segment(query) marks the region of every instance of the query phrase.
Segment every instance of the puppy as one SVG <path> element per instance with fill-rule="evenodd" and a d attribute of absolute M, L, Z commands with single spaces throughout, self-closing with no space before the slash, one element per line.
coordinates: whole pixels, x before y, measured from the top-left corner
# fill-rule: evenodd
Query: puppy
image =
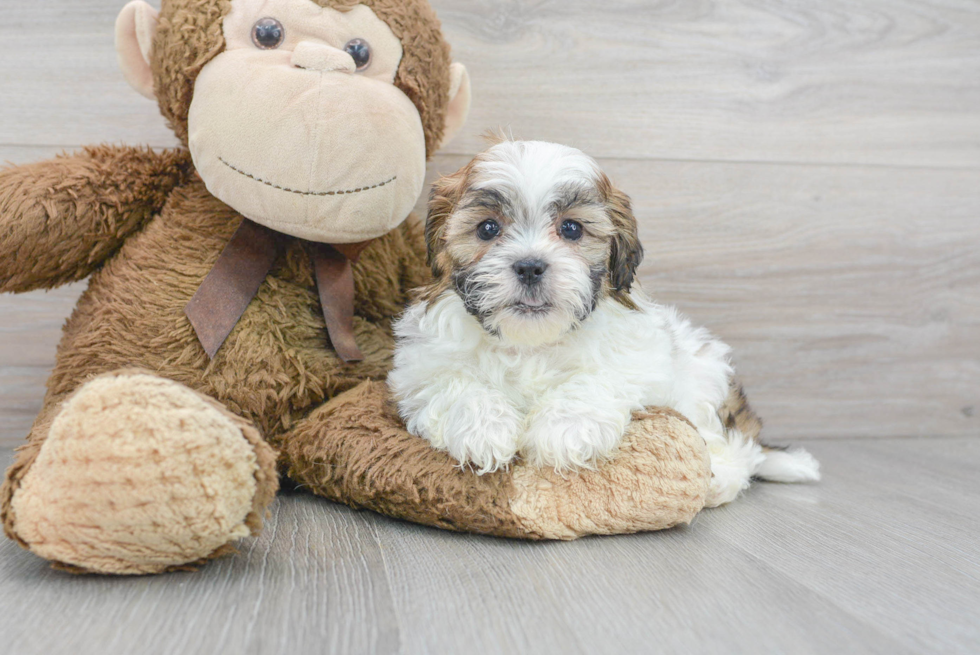
<path fill-rule="evenodd" d="M 671 308 L 651 302 L 633 279 L 643 254 L 629 198 L 613 186 L 594 160 L 576 149 L 548 143 L 502 141 L 456 173 L 437 182 L 431 196 L 425 237 L 434 278 L 397 322 L 394 369 L 387 379 L 408 429 L 482 474 L 504 467 L 520 455 L 533 464 L 563 470 L 593 467 L 614 455 L 634 411 L 653 405 L 673 408 L 689 419 L 708 443 L 713 475 L 708 506 L 731 502 L 755 477 L 786 482 L 819 479 L 819 464 L 808 452 L 765 449 L 758 441 L 761 424 L 735 380 L 727 346 Z"/>

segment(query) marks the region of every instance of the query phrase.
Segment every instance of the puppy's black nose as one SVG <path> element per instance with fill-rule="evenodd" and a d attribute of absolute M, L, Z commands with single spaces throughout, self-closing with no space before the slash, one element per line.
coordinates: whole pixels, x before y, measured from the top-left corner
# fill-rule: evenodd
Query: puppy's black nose
<path fill-rule="evenodd" d="M 524 260 L 513 264 L 514 271 L 524 284 L 529 286 L 539 283 L 549 265 L 540 260 Z"/>

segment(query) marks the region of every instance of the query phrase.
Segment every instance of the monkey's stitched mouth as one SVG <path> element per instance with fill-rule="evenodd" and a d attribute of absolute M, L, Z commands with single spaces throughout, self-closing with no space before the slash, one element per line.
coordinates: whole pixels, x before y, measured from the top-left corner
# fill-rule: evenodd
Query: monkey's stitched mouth
<path fill-rule="evenodd" d="M 255 176 L 239 169 L 229 163 L 219 156 L 218 160 L 227 167 L 237 173 L 252 180 L 282 191 L 299 195 L 310 196 L 337 196 L 354 194 L 386 186 L 397 180 L 397 175 L 383 182 L 378 183 L 371 186 L 360 187 L 355 189 L 317 192 L 311 191 L 304 191 L 287 188 Z"/>

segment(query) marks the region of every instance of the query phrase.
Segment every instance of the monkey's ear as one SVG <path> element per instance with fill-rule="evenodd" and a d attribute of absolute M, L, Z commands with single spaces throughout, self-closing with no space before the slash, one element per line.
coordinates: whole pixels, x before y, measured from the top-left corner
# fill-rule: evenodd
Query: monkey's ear
<path fill-rule="evenodd" d="M 638 232 L 638 226 L 632 211 L 630 198 L 624 193 L 616 188 L 605 177 L 605 183 L 600 182 L 600 188 L 604 187 L 603 194 L 606 199 L 607 210 L 615 230 L 612 236 L 610 251 L 609 272 L 609 282 L 616 292 L 628 292 L 633 282 L 637 268 L 642 261 L 644 254 Z"/>
<path fill-rule="evenodd" d="M 117 18 L 115 29 L 115 44 L 120 67 L 127 81 L 141 94 L 150 99 L 154 99 L 153 77 L 150 65 L 153 39 L 157 28 L 158 11 L 142 0 L 133 0 L 124 7 Z"/>
<path fill-rule="evenodd" d="M 450 90 L 450 99 L 447 111 L 443 137 L 440 144 L 440 148 L 449 142 L 459 131 L 466 122 L 470 109 L 472 96 L 470 80 L 465 66 L 459 63 L 453 63 L 450 68 L 451 83 Z"/>

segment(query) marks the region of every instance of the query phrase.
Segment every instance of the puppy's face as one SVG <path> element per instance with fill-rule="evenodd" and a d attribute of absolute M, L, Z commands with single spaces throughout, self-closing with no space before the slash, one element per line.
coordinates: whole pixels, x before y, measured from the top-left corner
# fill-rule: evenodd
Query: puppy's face
<path fill-rule="evenodd" d="M 554 342 L 590 315 L 599 300 L 609 294 L 630 307 L 629 289 L 642 253 L 628 197 L 615 189 L 593 160 L 576 149 L 541 142 L 501 142 L 456 173 L 437 182 L 432 193 L 426 231 L 429 256 L 436 282 L 422 294 L 429 300 L 452 288 L 487 331 L 512 344 L 536 345 Z"/>

